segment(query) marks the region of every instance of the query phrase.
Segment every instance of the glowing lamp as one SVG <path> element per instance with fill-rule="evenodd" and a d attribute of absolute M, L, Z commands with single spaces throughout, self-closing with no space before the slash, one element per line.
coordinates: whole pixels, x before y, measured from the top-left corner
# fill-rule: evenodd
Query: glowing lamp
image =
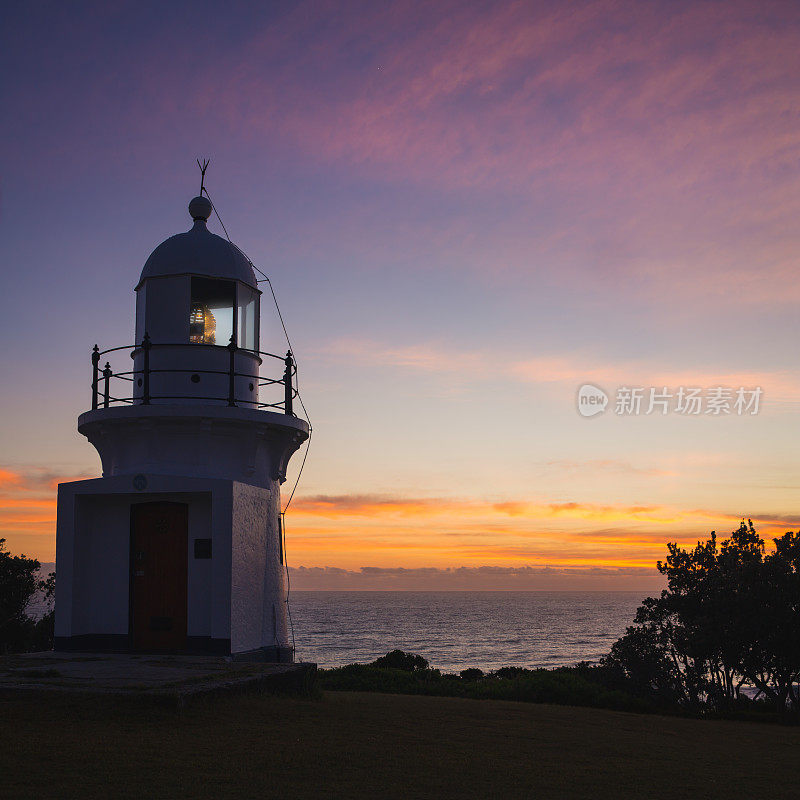
<path fill-rule="evenodd" d="M 216 320 L 213 314 L 207 305 L 203 304 L 198 304 L 193 306 L 191 310 L 189 323 L 190 329 L 189 341 L 192 343 L 211 344 L 215 344 Z"/>

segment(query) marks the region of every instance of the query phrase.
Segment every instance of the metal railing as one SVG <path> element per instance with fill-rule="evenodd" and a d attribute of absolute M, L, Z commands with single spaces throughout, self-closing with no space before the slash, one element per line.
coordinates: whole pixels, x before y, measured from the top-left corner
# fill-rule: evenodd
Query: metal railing
<path fill-rule="evenodd" d="M 297 369 L 290 350 L 284 357 L 267 352 L 238 347 L 233 336 L 227 346 L 183 342 L 166 344 L 153 344 L 146 332 L 141 343 L 100 350 L 96 343 L 91 353 L 92 375 L 91 392 L 92 410 L 119 405 L 149 404 L 153 401 L 174 400 L 201 400 L 225 403 L 231 408 L 240 405 L 262 409 L 273 409 L 294 416 L 293 401 L 297 394 L 295 378 Z M 228 370 L 203 369 L 178 369 L 150 368 L 150 355 L 152 350 L 177 347 L 194 349 L 211 348 L 218 350 L 227 350 L 229 354 Z M 228 376 L 228 390 L 226 396 L 204 396 L 196 394 L 151 394 L 151 376 L 156 374 L 190 374 L 193 378 L 202 374 L 223 375 Z M 283 362 L 284 368 L 281 378 L 262 377 L 259 373 L 253 374 L 236 371 L 236 354 L 252 355 L 257 357 L 260 364 L 263 356 Z M 236 378 L 250 379 L 250 389 L 283 386 L 283 400 L 276 402 L 258 402 L 252 399 L 236 396 Z M 100 362 L 105 355 L 121 351 L 129 351 L 132 360 L 141 352 L 142 369 L 113 371 L 109 359 L 101 371 Z M 120 397 L 112 388 L 123 385 L 121 381 L 131 385 L 130 397 L 126 391 Z M 135 383 L 142 388 L 141 396 L 136 396 L 133 387 Z"/>

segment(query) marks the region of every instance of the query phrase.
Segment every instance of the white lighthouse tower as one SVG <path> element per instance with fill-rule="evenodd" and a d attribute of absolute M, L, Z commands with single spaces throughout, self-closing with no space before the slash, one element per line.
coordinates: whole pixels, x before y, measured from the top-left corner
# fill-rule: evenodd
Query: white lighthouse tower
<path fill-rule="evenodd" d="M 60 484 L 58 498 L 55 646 L 57 650 L 213 653 L 284 662 L 294 658 L 288 623 L 279 491 L 291 456 L 308 436 L 308 424 L 293 414 L 293 360 L 259 351 L 260 294 L 250 261 L 233 245 L 206 229 L 212 203 L 201 195 L 189 203 L 193 229 L 165 240 L 147 259 L 136 289 L 135 344 L 92 352 L 92 408 L 78 417 L 78 429 L 100 453 L 103 478 Z"/>

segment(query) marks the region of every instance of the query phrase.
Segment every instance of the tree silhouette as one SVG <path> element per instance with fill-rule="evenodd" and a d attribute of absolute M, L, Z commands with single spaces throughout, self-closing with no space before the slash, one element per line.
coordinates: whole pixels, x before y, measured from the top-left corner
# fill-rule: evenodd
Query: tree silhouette
<path fill-rule="evenodd" d="M 409 672 L 420 672 L 428 669 L 428 661 L 422 656 L 405 652 L 398 649 L 389 652 L 384 656 L 378 658 L 371 664 L 375 667 L 397 669 Z"/>
<path fill-rule="evenodd" d="M 52 610 L 38 623 L 26 614 L 32 599 L 37 592 L 42 592 L 47 601 L 52 600 L 55 584 L 55 573 L 51 573 L 46 580 L 38 579 L 39 562 L 35 559 L 28 559 L 24 555 L 13 556 L 5 549 L 5 539 L 0 538 L 0 653 L 17 652 L 33 649 L 52 649 L 52 632 L 53 614 Z"/>
<path fill-rule="evenodd" d="M 675 702 L 693 709 L 708 708 L 725 712 L 741 702 L 744 684 L 755 686 L 759 695 L 769 699 L 781 713 L 800 712 L 800 696 L 796 687 L 800 674 L 800 534 L 789 532 L 775 540 L 775 551 L 765 555 L 765 544 L 749 519 L 720 544 L 715 533 L 689 550 L 669 542 L 666 561 L 658 563 L 658 569 L 667 579 L 667 587 L 658 598 L 646 598 L 637 612 L 634 623 L 615 644 L 602 666 L 625 677 L 629 689 L 666 703 Z"/>

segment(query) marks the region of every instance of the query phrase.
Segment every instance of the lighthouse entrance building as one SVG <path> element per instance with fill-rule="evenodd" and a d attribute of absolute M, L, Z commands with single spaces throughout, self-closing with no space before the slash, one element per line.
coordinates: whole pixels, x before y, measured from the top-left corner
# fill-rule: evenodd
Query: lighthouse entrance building
<path fill-rule="evenodd" d="M 79 416 L 78 427 L 100 454 L 104 477 L 59 485 L 57 535 L 56 649 L 101 651 L 202 652 L 285 661 L 293 659 L 287 612 L 279 489 L 290 457 L 308 436 L 308 424 L 293 413 L 295 367 L 291 355 L 279 356 L 259 350 L 259 292 L 251 264 L 236 247 L 206 229 L 212 205 L 202 196 L 189 203 L 194 228 L 162 243 L 148 258 L 136 289 L 136 331 L 133 345 L 93 351 L 91 409 Z"/>

